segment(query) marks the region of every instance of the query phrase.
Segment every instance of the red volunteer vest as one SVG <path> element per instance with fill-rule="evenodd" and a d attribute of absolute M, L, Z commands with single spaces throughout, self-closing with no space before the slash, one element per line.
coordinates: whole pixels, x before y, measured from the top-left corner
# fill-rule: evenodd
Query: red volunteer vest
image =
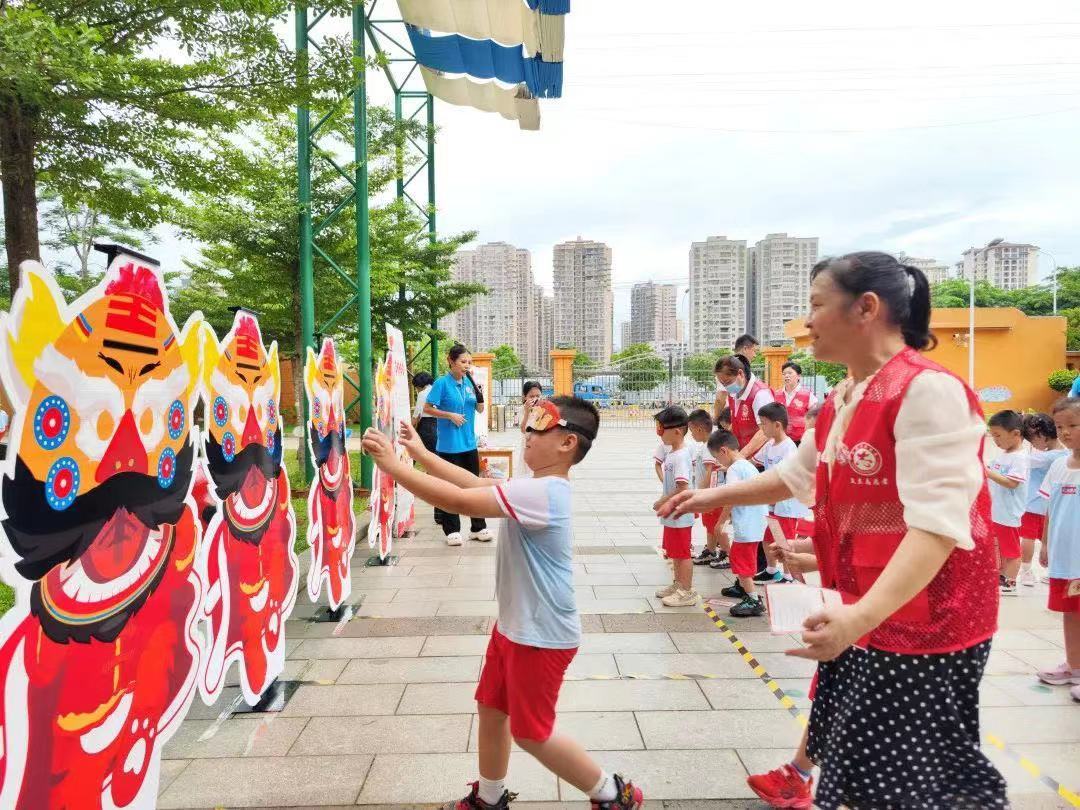
<path fill-rule="evenodd" d="M 820 461 L 816 470 L 815 545 L 823 585 L 839 589 L 847 603 L 855 601 L 867 592 L 891 558 L 907 530 L 897 489 L 894 426 L 901 401 L 912 380 L 923 371 L 949 372 L 908 347 L 893 358 L 872 378 L 838 446 L 831 476 L 828 465 Z M 970 514 L 974 550 L 953 552 L 927 587 L 870 633 L 868 645 L 882 650 L 908 654 L 942 653 L 963 649 L 990 638 L 995 633 L 998 604 L 998 575 L 995 545 L 990 532 L 990 501 L 985 478 Z M 835 414 L 831 396 L 822 409 L 815 433 L 818 454 L 823 451 Z M 983 416 L 976 395 L 965 385 L 971 412 Z"/>
<path fill-rule="evenodd" d="M 753 408 L 753 403 L 758 393 L 763 390 L 768 390 L 766 384 L 755 378 L 745 399 L 741 400 L 734 397 L 729 397 L 732 423 L 731 422 L 732 432 L 737 438 L 740 448 L 744 448 L 751 440 L 759 429 L 756 415 Z"/>
<path fill-rule="evenodd" d="M 786 392 L 783 388 L 773 391 L 773 397 L 779 403 L 785 405 L 788 415 L 788 423 L 787 434 L 793 441 L 800 442 L 805 432 L 806 414 L 810 408 L 810 400 L 811 392 L 804 387 L 800 386 L 796 390 L 791 402 L 787 404 Z"/>

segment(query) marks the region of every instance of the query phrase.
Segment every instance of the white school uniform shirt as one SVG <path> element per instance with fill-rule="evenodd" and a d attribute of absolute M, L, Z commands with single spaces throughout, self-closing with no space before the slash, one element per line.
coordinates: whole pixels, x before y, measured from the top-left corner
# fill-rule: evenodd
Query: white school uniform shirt
<path fill-rule="evenodd" d="M 771 438 L 753 458 L 764 466 L 765 471 L 778 466 L 786 458 L 798 452 L 798 447 L 790 437 L 785 436 L 784 440 L 778 444 Z M 792 518 L 806 518 L 810 516 L 810 509 L 796 497 L 792 497 L 774 504 L 771 513 L 777 517 Z"/>
<path fill-rule="evenodd" d="M 662 464 L 663 480 L 663 492 L 666 497 L 675 493 L 679 483 L 690 484 L 693 475 L 690 448 L 684 445 L 680 450 L 670 450 L 666 455 Z M 679 528 L 685 528 L 694 526 L 695 517 L 692 512 L 675 518 L 661 518 L 661 524 L 666 527 Z"/>
<path fill-rule="evenodd" d="M 1039 450 L 1032 448 L 1029 454 L 1029 467 L 1028 494 L 1025 511 L 1044 516 L 1047 512 L 1048 502 L 1046 498 L 1042 496 L 1041 486 L 1049 469 L 1057 459 L 1069 456 L 1069 451 L 1063 448 L 1046 450 Z"/>
<path fill-rule="evenodd" d="M 990 469 L 1018 483 L 1016 487 L 1011 489 L 991 480 L 988 485 L 991 498 L 991 514 L 993 522 L 1009 527 L 1019 527 L 1027 500 L 1027 483 L 1029 476 L 1029 454 L 1022 449 L 1014 452 L 1003 452 L 989 465 Z"/>
<path fill-rule="evenodd" d="M 693 439 L 687 439 L 686 446 L 690 449 L 692 462 L 692 473 L 691 488 L 700 489 L 709 488 L 712 484 L 713 473 L 716 468 L 716 463 L 704 442 L 699 442 Z"/>
<path fill-rule="evenodd" d="M 768 519 L 768 505 L 762 505 L 735 506 L 731 508 L 731 521 L 733 532 L 733 541 L 737 543 L 760 542 L 764 537 Z M 737 483 L 743 481 L 751 480 L 759 474 L 756 468 L 748 460 L 740 458 L 727 469 L 726 474 L 727 483 Z"/>
<path fill-rule="evenodd" d="M 912 380 L 901 402 L 893 428 L 896 458 L 896 483 L 907 526 L 953 539 L 959 549 L 970 550 L 974 548 L 970 524 L 970 511 L 985 479 L 978 451 L 986 439 L 986 425 L 970 408 L 963 384 L 947 373 L 924 370 Z M 785 459 L 777 468 L 778 474 L 794 495 L 804 503 L 812 502 L 818 456 L 813 430 L 808 429 L 796 453 Z M 834 391 L 835 418 L 820 460 L 831 467 L 837 446 L 872 376 L 857 384 L 849 378 L 838 385 Z"/>
<path fill-rule="evenodd" d="M 1064 579 L 1068 580 L 1080 578 L 1080 471 L 1069 466 L 1070 457 L 1064 456 L 1053 462 L 1043 481 L 1040 494 L 1048 503 L 1048 576 L 1054 579 Z"/>

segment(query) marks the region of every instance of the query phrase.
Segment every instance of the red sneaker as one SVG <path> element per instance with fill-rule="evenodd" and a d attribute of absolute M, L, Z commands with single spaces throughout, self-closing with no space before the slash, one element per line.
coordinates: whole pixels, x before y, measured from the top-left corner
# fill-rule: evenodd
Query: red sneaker
<path fill-rule="evenodd" d="M 750 775 L 747 780 L 749 787 L 772 808 L 811 808 L 813 800 L 812 793 L 813 779 L 804 781 L 790 764 L 786 764 L 779 768 L 764 774 Z"/>
<path fill-rule="evenodd" d="M 442 805 L 442 810 L 508 810 L 509 803 L 516 799 L 516 794 L 505 791 L 497 804 L 491 805 L 484 802 L 478 797 L 479 782 L 473 782 L 471 786 L 471 791 L 466 797 L 460 800 L 448 802 Z"/>
<path fill-rule="evenodd" d="M 625 781 L 616 773 L 613 777 L 615 783 L 617 794 L 614 800 L 606 802 L 592 801 L 591 806 L 592 810 L 640 810 L 644 804 L 643 792 L 631 782 Z"/>

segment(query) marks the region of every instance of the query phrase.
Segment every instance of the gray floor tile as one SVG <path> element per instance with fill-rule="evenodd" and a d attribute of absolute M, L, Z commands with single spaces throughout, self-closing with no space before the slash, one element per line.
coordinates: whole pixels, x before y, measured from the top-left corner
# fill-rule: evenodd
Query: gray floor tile
<path fill-rule="evenodd" d="M 664 614 L 632 615 L 603 615 L 603 624 L 605 632 L 611 633 L 632 632 L 662 632 L 715 630 L 714 626 L 703 611 L 699 614 Z"/>
<path fill-rule="evenodd" d="M 161 796 L 172 783 L 189 764 L 190 760 L 168 760 L 162 759 L 158 787 L 158 795 Z"/>
<path fill-rule="evenodd" d="M 423 644 L 423 639 L 415 637 L 401 637 L 357 638 L 336 637 L 323 639 L 305 639 L 299 646 L 296 657 L 316 659 L 344 659 L 374 657 L 415 657 L 419 655 Z"/>
<path fill-rule="evenodd" d="M 719 710 L 734 709 L 773 709 L 785 711 L 784 707 L 771 691 L 762 684 L 758 685 L 741 678 L 725 678 L 721 679 L 700 681 L 699 684 L 712 708 Z M 810 679 L 779 679 L 776 684 L 800 707 L 808 712 L 810 705 L 808 694 Z"/>
<path fill-rule="evenodd" d="M 425 600 L 396 600 L 391 603 L 364 605 L 359 609 L 358 614 L 361 618 L 398 618 L 435 616 L 440 605 L 436 602 Z"/>
<path fill-rule="evenodd" d="M 794 720 L 777 714 L 771 722 L 762 722 L 760 711 L 750 710 L 726 710 L 722 711 L 639 711 L 635 712 L 647 749 L 714 748 L 721 743 L 741 747 L 760 746 L 778 748 L 798 745 L 802 729 Z"/>
<path fill-rule="evenodd" d="M 598 574 L 578 574 L 574 576 L 574 584 L 577 586 L 620 586 L 625 585 L 632 586 L 636 584 L 636 580 L 632 574 L 628 572 L 622 573 Z"/>
<path fill-rule="evenodd" d="M 409 659 L 355 659 L 349 662 L 337 682 L 344 684 L 373 683 L 447 683 L 474 680 L 478 677 L 481 659 L 478 655 L 457 657 L 433 657 Z"/>
<path fill-rule="evenodd" d="M 560 693 L 558 711 L 628 711 L 652 709 L 708 709 L 708 703 L 696 682 L 650 681 L 577 681 L 564 683 Z"/>
<path fill-rule="evenodd" d="M 439 602 L 436 615 L 441 616 L 487 616 L 494 617 L 498 615 L 498 602 L 492 601 L 459 601 Z"/>
<path fill-rule="evenodd" d="M 673 632 L 670 637 L 680 653 L 735 653 L 736 651 L 732 643 L 714 628 L 708 631 L 689 633 Z M 782 652 L 802 645 L 789 635 L 777 635 L 767 632 L 737 632 L 738 637 L 752 653 Z"/>
<path fill-rule="evenodd" d="M 594 614 L 598 615 L 651 613 L 653 610 L 648 601 L 642 598 L 629 598 L 627 599 L 599 599 L 591 601 L 581 600 L 577 605 L 579 613 L 583 615 Z"/>
<path fill-rule="evenodd" d="M 588 750 L 639 750 L 644 748 L 633 712 L 564 712 L 556 718 L 555 733 L 562 733 L 572 738 Z M 479 725 L 475 715 L 468 750 L 476 752 Z"/>
<path fill-rule="evenodd" d="M 404 694 L 397 709 L 397 714 L 471 714 L 476 712 L 476 702 L 474 697 L 477 686 L 475 681 L 465 683 L 410 683 L 405 688 Z"/>
<path fill-rule="evenodd" d="M 442 603 L 454 601 L 489 601 L 495 598 L 494 588 L 480 587 L 471 588 L 465 587 L 448 587 L 444 588 L 433 589 L 431 593 L 424 595 L 428 599 Z M 397 590 L 396 602 L 416 599 L 416 594 L 411 590 Z"/>
<path fill-rule="evenodd" d="M 580 679 L 595 676 L 615 677 L 619 674 L 613 654 L 577 654 L 566 671 L 566 679 Z"/>
<path fill-rule="evenodd" d="M 995 634 L 992 645 L 994 649 L 1009 652 L 1015 650 L 1049 650 L 1056 649 L 1060 651 L 1060 638 L 1055 643 L 1031 631 L 1016 629 L 1004 629 Z"/>
<path fill-rule="evenodd" d="M 354 754 L 429 753 L 462 752 L 467 750 L 471 723 L 470 715 L 459 715 L 351 717 L 316 717 L 311 719 L 290 750 L 290 755 L 320 754 L 326 751 L 328 742 L 332 740 L 333 752 Z"/>
<path fill-rule="evenodd" d="M 580 652 L 585 654 L 608 653 L 673 653 L 678 651 L 667 633 L 587 633 L 583 635 Z"/>
<path fill-rule="evenodd" d="M 598 751 L 595 756 L 605 770 L 625 774 L 646 793 L 646 807 L 654 807 L 657 800 L 677 800 L 723 798 L 750 798 L 754 795 L 745 784 L 746 772 L 734 751 L 730 749 L 714 749 L 705 754 L 698 750 L 640 751 Z M 560 781 L 560 795 L 563 800 L 583 800 L 583 793 Z M 706 768 L 693 766 L 704 761 L 710 765 Z"/>
<path fill-rule="evenodd" d="M 176 777 L 160 798 L 158 805 L 162 810 L 174 810 L 178 808 L 307 806 L 317 805 L 350 804 L 355 803 L 372 761 L 371 755 L 345 756 L 230 758 L 194 760 Z"/>
<path fill-rule="evenodd" d="M 993 733 L 1012 745 L 1023 743 L 1069 743 L 1080 742 L 1080 703 L 1069 706 L 990 707 L 983 710 L 980 718 L 983 733 Z"/>
<path fill-rule="evenodd" d="M 420 655 L 424 657 L 437 656 L 459 656 L 466 655 L 473 656 L 485 654 L 489 641 L 489 636 L 471 635 L 457 635 L 455 636 L 429 636 L 425 641 Z"/>
<path fill-rule="evenodd" d="M 284 756 L 300 734 L 307 722 L 306 718 L 284 717 L 269 714 L 250 717 L 234 716 L 221 724 L 207 720 L 189 720 L 182 723 L 176 733 L 165 746 L 163 758 L 172 759 L 202 759 L 224 757 L 255 756 Z M 201 739 L 207 732 L 213 732 L 209 739 Z"/>
<path fill-rule="evenodd" d="M 423 755 L 409 754 L 377 756 L 359 796 L 359 804 L 389 803 L 398 806 L 405 803 L 425 803 L 444 802 L 463 796 L 468 790 L 465 784 L 476 779 L 477 763 L 475 753 Z M 517 793 L 522 801 L 555 801 L 558 797 L 557 779 L 531 757 L 522 753 L 512 753 L 507 782 L 510 789 Z"/>
<path fill-rule="evenodd" d="M 405 688 L 404 684 L 373 683 L 357 685 L 319 685 L 307 684 L 301 685 L 283 711 L 283 716 L 317 716 L 340 717 L 363 715 L 394 715 Z"/>

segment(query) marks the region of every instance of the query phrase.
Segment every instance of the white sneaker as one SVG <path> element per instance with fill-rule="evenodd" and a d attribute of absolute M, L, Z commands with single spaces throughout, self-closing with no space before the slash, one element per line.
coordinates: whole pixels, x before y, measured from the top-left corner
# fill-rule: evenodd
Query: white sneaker
<path fill-rule="evenodd" d="M 449 546 L 461 546 L 463 543 L 463 539 L 460 532 L 454 532 L 445 536 L 446 544 Z"/>
<path fill-rule="evenodd" d="M 692 589 L 688 591 L 677 587 L 675 591 L 661 600 L 663 605 L 670 607 L 683 607 L 694 606 L 698 603 L 699 595 L 696 591 Z"/>
<path fill-rule="evenodd" d="M 493 534 L 489 529 L 485 528 L 478 532 L 471 532 L 469 536 L 470 540 L 481 542 L 489 542 L 493 540 Z"/>
<path fill-rule="evenodd" d="M 1028 587 L 1034 587 L 1036 583 L 1036 577 L 1033 570 L 1030 568 L 1025 569 L 1021 569 L 1018 579 L 1019 584 Z"/>
<path fill-rule="evenodd" d="M 676 592 L 678 588 L 675 582 L 665 587 L 661 587 L 654 593 L 657 598 L 663 599 Z"/>

